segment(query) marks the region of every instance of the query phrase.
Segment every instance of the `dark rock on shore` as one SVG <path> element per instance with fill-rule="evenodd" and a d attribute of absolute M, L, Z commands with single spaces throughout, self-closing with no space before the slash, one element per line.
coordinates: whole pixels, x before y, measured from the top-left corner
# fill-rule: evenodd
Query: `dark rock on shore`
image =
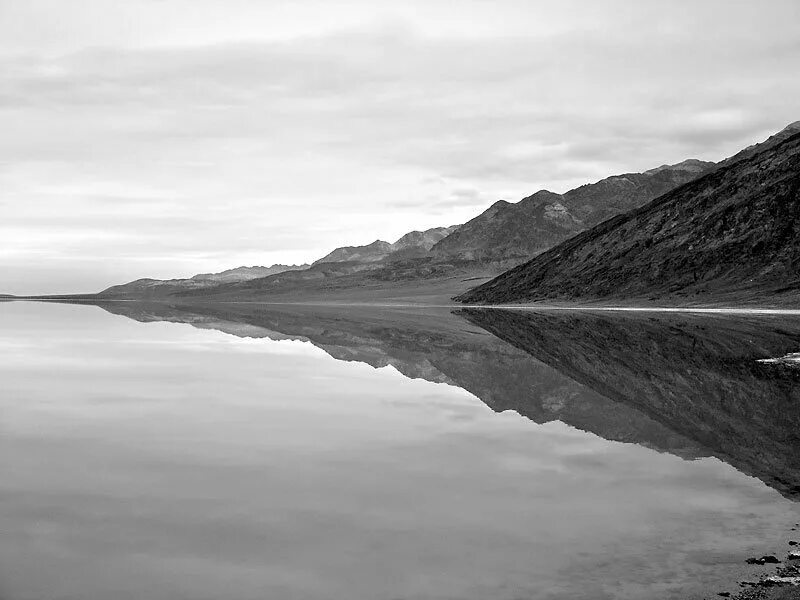
<path fill-rule="evenodd" d="M 748 558 L 746 561 L 747 564 L 759 565 L 772 564 L 780 564 L 781 561 L 776 557 L 772 555 L 767 555 L 760 558 Z"/>

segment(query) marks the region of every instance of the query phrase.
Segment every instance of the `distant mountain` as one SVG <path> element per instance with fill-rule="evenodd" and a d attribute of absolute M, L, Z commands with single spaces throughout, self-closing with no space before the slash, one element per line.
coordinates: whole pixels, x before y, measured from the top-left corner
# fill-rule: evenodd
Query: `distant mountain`
<path fill-rule="evenodd" d="M 360 246 L 350 246 L 337 248 L 312 264 L 335 262 L 375 262 L 379 261 L 424 256 L 434 244 L 447 236 L 458 228 L 458 226 L 433 228 L 423 231 L 413 231 L 404 235 L 394 243 L 377 240 L 368 245 Z"/>
<path fill-rule="evenodd" d="M 583 230 L 613 216 L 640 206 L 670 190 L 696 178 L 714 167 L 714 163 L 691 159 L 675 165 L 664 165 L 643 173 L 630 173 L 611 177 L 568 191 L 564 195 L 542 190 L 515 203 L 499 201 L 434 246 L 430 252 L 437 258 L 456 257 L 469 260 L 492 261 L 526 260 L 569 238 Z"/>
<path fill-rule="evenodd" d="M 253 266 L 249 267 L 245 266 L 234 268 L 217 273 L 199 274 L 191 277 L 191 280 L 205 282 L 209 282 L 213 284 L 239 282 L 268 276 L 288 271 L 294 271 L 307 269 L 310 265 L 306 264 L 298 265 L 275 264 L 269 267 L 261 266 Z"/>
<path fill-rule="evenodd" d="M 269 267 L 262 266 L 240 267 L 223 271 L 219 273 L 198 274 L 190 278 L 182 279 L 163 280 L 146 278 L 111 287 L 103 291 L 98 295 L 106 297 L 113 296 L 160 297 L 187 290 L 201 290 L 229 283 L 238 283 L 290 271 L 297 271 L 309 268 L 308 264 L 298 265 L 290 265 L 276 264 Z"/>
<path fill-rule="evenodd" d="M 333 262 L 372 262 L 379 261 L 387 257 L 393 251 L 391 243 L 380 240 L 376 240 L 370 244 L 361 246 L 349 246 L 337 248 L 328 254 L 312 263 L 314 265 L 322 263 Z"/>
<path fill-rule="evenodd" d="M 672 298 L 676 300 L 759 299 L 800 295 L 800 133 L 774 143 L 766 143 L 744 153 L 737 162 L 729 162 L 700 178 L 675 189 L 643 207 L 604 222 L 482 285 L 455 298 L 461 302 L 494 303 L 560 299 L 641 299 Z"/>

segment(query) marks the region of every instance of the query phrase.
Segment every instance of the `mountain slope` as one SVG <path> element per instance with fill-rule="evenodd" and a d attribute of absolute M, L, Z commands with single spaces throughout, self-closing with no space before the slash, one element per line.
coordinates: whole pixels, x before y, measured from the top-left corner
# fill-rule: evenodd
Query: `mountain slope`
<path fill-rule="evenodd" d="M 665 165 L 643 173 L 630 173 L 611 177 L 569 191 L 562 195 L 542 190 L 516 203 L 509 203 L 501 200 L 435 245 L 430 252 L 436 257 L 486 261 L 523 260 L 531 258 L 583 230 L 613 216 L 640 206 L 666 192 L 696 178 L 714 167 L 714 163 L 691 159 L 675 165 Z"/>
<path fill-rule="evenodd" d="M 689 159 L 674 165 L 665 165 L 640 173 L 631 173 L 606 178 L 593 184 L 584 185 L 564 193 L 564 203 L 575 216 L 583 221 L 587 228 L 595 225 L 614 216 L 639 207 L 661 195 L 702 175 L 715 167 L 714 163 L 693 159 Z"/>
<path fill-rule="evenodd" d="M 461 226 L 458 230 L 433 246 L 431 253 L 437 258 L 457 257 L 465 260 L 494 261 L 530 257 L 583 229 L 583 224 L 565 209 L 560 195 L 546 191 L 540 191 L 514 204 L 500 200 L 480 215 Z"/>
<path fill-rule="evenodd" d="M 800 120 L 790 124 L 780 131 L 766 139 L 765 141 L 752 145 L 744 149 L 730 157 L 718 163 L 719 166 L 727 166 L 745 158 L 749 158 L 755 154 L 771 148 L 796 134 L 800 133 Z"/>
<path fill-rule="evenodd" d="M 717 169 L 660 197 L 646 206 L 609 220 L 555 247 L 541 255 L 456 298 L 463 302 L 497 303 L 550 299 L 654 298 L 710 299 L 724 297 L 763 297 L 773 294 L 798 294 L 800 287 L 800 135 L 795 135 L 739 161 Z"/>

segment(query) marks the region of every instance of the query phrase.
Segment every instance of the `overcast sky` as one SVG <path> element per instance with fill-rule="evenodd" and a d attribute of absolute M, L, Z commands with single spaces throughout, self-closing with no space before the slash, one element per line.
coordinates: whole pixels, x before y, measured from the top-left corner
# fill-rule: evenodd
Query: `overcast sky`
<path fill-rule="evenodd" d="M 140 277 L 177 277 L 243 265 L 312 261 L 337 246 L 395 239 L 409 230 L 465 222 L 499 198 L 515 201 L 543 187 L 558 192 L 614 174 L 645 169 L 691 157 L 717 161 L 800 118 L 800 4 L 797 0 L 587 1 L 481 0 L 435 1 L 231 0 L 0 0 L 0 293 L 88 292 Z"/>

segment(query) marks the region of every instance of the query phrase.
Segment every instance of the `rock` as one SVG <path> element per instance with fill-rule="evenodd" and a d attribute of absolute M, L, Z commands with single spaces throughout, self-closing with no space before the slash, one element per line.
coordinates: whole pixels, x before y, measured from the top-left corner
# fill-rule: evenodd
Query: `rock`
<path fill-rule="evenodd" d="M 767 555 L 760 558 L 748 558 L 746 561 L 747 564 L 761 565 L 770 564 L 780 564 L 781 561 L 776 557 L 772 555 Z"/>

